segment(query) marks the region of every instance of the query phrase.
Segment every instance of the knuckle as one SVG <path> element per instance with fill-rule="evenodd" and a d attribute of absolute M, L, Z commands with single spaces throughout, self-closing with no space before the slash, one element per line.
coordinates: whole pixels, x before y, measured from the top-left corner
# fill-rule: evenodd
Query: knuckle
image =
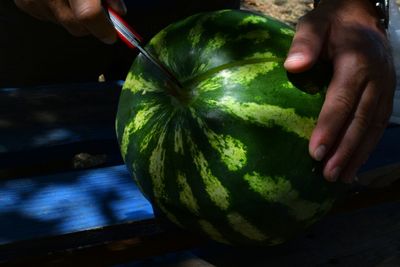
<path fill-rule="evenodd" d="M 100 8 L 97 8 L 93 6 L 89 5 L 87 5 L 74 12 L 76 19 L 84 24 L 92 21 L 96 19 L 99 15 L 102 12 Z"/>
<path fill-rule="evenodd" d="M 358 131 L 363 132 L 364 132 L 368 129 L 370 122 L 370 118 L 367 116 L 363 114 L 356 114 L 354 118 L 354 122 L 356 126 Z"/>
<path fill-rule="evenodd" d="M 79 23 L 74 17 L 61 14 L 59 14 L 58 18 L 57 16 L 58 23 L 62 25 L 70 34 L 74 36 L 79 37 L 87 35 L 87 30 L 82 26 Z"/>
<path fill-rule="evenodd" d="M 334 102 L 336 106 L 336 110 L 341 113 L 348 114 L 354 109 L 353 104 L 351 100 L 346 96 L 342 94 L 336 94 L 334 98 Z"/>

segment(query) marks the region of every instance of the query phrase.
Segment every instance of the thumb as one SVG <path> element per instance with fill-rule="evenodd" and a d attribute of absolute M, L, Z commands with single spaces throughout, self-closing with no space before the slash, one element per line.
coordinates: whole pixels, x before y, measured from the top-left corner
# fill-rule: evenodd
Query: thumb
<path fill-rule="evenodd" d="M 327 35 L 328 25 L 325 21 L 321 21 L 314 16 L 310 13 L 304 17 L 300 19 L 297 25 L 296 33 L 293 39 L 291 47 L 289 50 L 288 55 L 285 61 L 284 66 L 288 72 L 295 73 L 299 73 L 307 70 L 311 68 L 317 60 L 321 53 L 322 48 L 325 40 L 325 36 Z"/>
<path fill-rule="evenodd" d="M 127 8 L 123 0 L 108 0 L 106 1 L 109 6 L 120 15 L 126 15 L 127 11 Z"/>

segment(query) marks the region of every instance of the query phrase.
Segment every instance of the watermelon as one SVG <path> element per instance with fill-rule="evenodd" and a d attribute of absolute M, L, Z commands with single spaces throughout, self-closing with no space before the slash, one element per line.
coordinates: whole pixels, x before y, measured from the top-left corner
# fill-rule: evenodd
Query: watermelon
<path fill-rule="evenodd" d="M 175 88 L 168 83 L 141 54 L 135 59 L 126 79 L 121 93 L 116 122 L 116 130 L 123 158 L 131 174 L 146 197 L 171 221 L 177 225 L 193 231 L 203 233 L 217 241 L 234 245 L 274 245 L 282 243 L 301 233 L 328 212 L 337 197 L 337 190 L 323 179 L 319 163 L 312 160 L 308 153 L 308 143 L 324 100 L 324 86 L 318 84 L 319 92 L 310 93 L 300 89 L 290 80 L 283 66 L 294 32 L 292 28 L 272 18 L 238 10 L 224 10 L 197 14 L 168 26 L 151 39 L 146 48 L 159 58 L 183 84 L 183 88 Z"/>

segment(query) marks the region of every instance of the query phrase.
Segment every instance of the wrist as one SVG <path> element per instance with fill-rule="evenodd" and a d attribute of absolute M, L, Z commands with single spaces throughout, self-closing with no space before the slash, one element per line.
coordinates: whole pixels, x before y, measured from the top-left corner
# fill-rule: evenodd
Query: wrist
<path fill-rule="evenodd" d="M 384 27 L 386 29 L 388 29 L 389 17 L 389 0 L 370 0 L 370 1 L 374 6 L 378 14 L 379 19 L 381 23 Z"/>
<path fill-rule="evenodd" d="M 358 2 L 364 5 L 368 5 L 370 7 L 372 6 L 374 11 L 373 12 L 374 17 L 378 20 L 380 26 L 387 30 L 388 29 L 389 17 L 389 1 L 391 0 L 360 0 L 356 1 L 352 0 L 353 1 L 349 1 L 345 4 L 351 4 L 349 5 L 356 4 L 357 6 L 357 2 Z M 323 3 L 336 0 L 325 0 L 326 1 L 318 0 L 314 0 L 314 10 L 321 2 L 325 2 Z"/>

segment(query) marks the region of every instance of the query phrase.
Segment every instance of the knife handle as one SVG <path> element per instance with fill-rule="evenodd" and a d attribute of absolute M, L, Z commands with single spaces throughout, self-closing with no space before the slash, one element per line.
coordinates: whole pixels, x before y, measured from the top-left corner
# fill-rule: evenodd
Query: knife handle
<path fill-rule="evenodd" d="M 105 7 L 111 20 L 116 21 L 121 25 L 130 31 L 130 32 L 139 44 L 143 42 L 143 38 L 123 19 L 109 6 Z M 136 46 L 129 40 L 127 35 L 118 30 L 116 30 L 118 36 L 120 40 L 124 42 L 127 46 L 133 49 L 136 49 Z"/>

